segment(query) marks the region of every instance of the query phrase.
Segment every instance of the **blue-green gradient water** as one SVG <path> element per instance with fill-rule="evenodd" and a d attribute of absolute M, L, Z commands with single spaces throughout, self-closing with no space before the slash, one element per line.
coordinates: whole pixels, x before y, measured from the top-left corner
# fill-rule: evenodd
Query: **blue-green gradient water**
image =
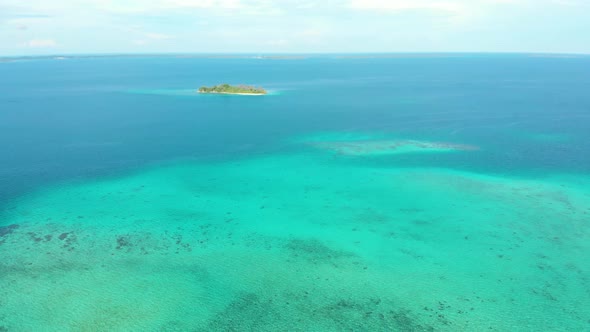
<path fill-rule="evenodd" d="M 64 59 L 27 59 L 0 63 L 0 331 L 590 331 L 590 75 L 590 56 L 448 55 L 377 57 L 314 56 L 300 59 L 184 57 L 88 57 Z M 257 85 L 272 90 L 267 96 L 196 95 L 196 87 L 224 83 Z"/>

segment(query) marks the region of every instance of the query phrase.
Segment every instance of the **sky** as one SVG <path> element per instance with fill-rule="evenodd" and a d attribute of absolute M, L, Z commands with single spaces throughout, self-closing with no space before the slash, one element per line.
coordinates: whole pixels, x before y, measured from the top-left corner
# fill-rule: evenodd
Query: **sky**
<path fill-rule="evenodd" d="M 590 53 L 590 0 L 325 0 L 321 1 L 301 0 L 0 0 L 0 56 L 62 54 L 135 53 L 363 53 L 386 52 L 528 52 L 551 53 Z"/>

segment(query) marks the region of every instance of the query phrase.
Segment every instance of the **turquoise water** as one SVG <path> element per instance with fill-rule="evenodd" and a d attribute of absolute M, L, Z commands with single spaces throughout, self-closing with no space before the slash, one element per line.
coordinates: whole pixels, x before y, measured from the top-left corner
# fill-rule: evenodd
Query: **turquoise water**
<path fill-rule="evenodd" d="M 290 60 L 180 58 L 168 57 L 82 58 L 57 61 L 47 59 L 0 63 L 0 249 L 0 331 L 581 331 L 590 330 L 590 99 L 590 57 L 557 58 L 520 55 L 469 55 L 418 57 L 409 56 L 379 59 L 345 59 L 327 56 Z M 226 82 L 261 85 L 273 91 L 268 97 L 196 95 L 193 88 Z"/>

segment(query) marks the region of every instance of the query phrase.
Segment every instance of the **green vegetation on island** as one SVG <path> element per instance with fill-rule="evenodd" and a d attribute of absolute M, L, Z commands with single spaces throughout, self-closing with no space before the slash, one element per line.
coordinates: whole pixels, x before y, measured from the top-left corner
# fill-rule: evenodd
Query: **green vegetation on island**
<path fill-rule="evenodd" d="M 199 88 L 198 91 L 200 93 L 207 93 L 228 94 L 242 94 L 263 95 L 268 93 L 264 88 L 245 85 L 234 86 L 227 84 L 221 84 L 212 87 L 208 87 L 204 86 Z"/>

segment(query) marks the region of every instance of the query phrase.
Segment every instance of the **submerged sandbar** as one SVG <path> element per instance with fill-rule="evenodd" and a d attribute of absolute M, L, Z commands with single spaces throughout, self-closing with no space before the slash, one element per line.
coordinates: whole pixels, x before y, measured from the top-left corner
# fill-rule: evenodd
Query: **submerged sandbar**
<path fill-rule="evenodd" d="M 469 151 L 478 150 L 479 148 L 475 146 L 451 143 L 408 140 L 378 140 L 374 141 L 323 141 L 310 143 L 313 147 L 329 150 L 344 155 L 372 155 L 393 154 L 417 152 L 439 152 L 462 151 Z"/>

